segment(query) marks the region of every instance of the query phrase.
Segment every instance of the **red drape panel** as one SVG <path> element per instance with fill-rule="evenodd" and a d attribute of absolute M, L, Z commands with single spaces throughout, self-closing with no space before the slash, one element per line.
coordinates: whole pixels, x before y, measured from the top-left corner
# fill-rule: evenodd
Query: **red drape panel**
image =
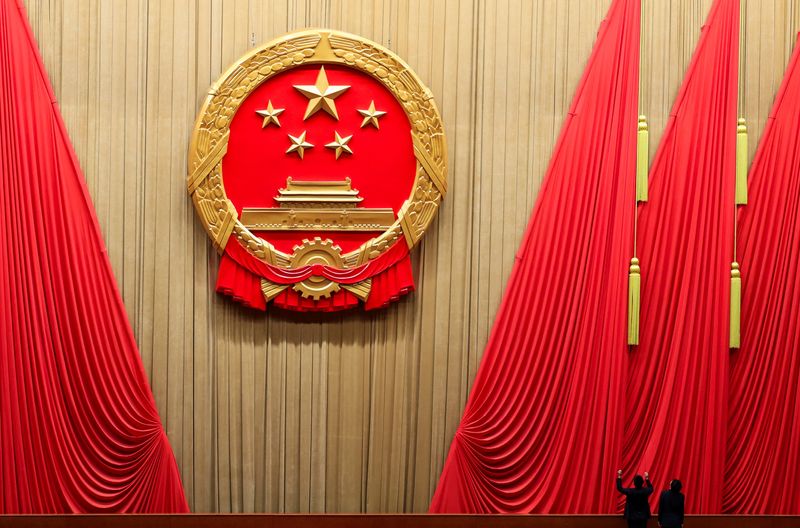
<path fill-rule="evenodd" d="M 638 242 L 642 271 L 640 346 L 632 350 L 627 398 L 625 465 L 628 474 L 649 470 L 657 479 L 658 488 L 674 477 L 687 482 L 687 512 L 713 513 L 721 510 L 726 435 L 726 379 L 728 374 L 729 296 L 730 265 L 733 258 L 733 239 L 739 16 L 739 0 L 717 0 L 713 5 L 669 119 L 650 172 L 650 201 L 640 209 Z"/>
<path fill-rule="evenodd" d="M 640 10 L 640 0 L 615 0 L 611 5 L 564 124 L 520 250 L 463 417 L 452 444 L 430 510 L 436 512 L 608 512 L 615 507 L 615 492 L 608 484 L 619 464 L 623 414 L 622 393 L 625 381 L 627 273 L 633 242 Z"/>
<path fill-rule="evenodd" d="M 800 117 L 800 41 L 798 41 L 760 143 L 749 177 L 749 204 L 741 210 L 739 248 L 743 274 L 742 341 L 740 350 L 732 352 L 729 396 L 728 447 L 723 503 L 723 511 L 731 513 L 800 514 L 800 489 L 796 482 L 796 470 L 800 465 Z"/>
<path fill-rule="evenodd" d="M 179 512 L 188 511 L 174 457 L 159 419 L 135 343 L 108 260 L 98 224 L 20 0 L 2 0 L 0 10 L 0 513 L 113 512 Z"/>

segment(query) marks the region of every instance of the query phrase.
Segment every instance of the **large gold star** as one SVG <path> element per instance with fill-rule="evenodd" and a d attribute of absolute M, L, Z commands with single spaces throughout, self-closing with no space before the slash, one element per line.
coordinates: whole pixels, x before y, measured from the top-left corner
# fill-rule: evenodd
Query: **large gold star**
<path fill-rule="evenodd" d="M 357 110 L 364 118 L 362 122 L 361 127 L 362 128 L 368 124 L 372 124 L 376 129 L 379 129 L 378 119 L 388 112 L 376 110 L 374 100 L 372 100 L 368 109 L 364 110 L 360 109 Z"/>
<path fill-rule="evenodd" d="M 332 142 L 325 145 L 328 149 L 329 148 L 335 149 L 335 156 L 338 161 L 340 155 L 344 152 L 352 155 L 354 153 L 348 145 L 347 145 L 353 136 L 351 135 L 345 137 L 341 137 L 337 130 L 335 132 L 335 140 Z"/>
<path fill-rule="evenodd" d="M 256 113 L 263 118 L 262 128 L 266 127 L 271 123 L 273 123 L 279 127 L 281 126 L 278 117 L 286 109 L 280 108 L 274 108 L 270 99 L 266 109 L 256 110 Z"/>
<path fill-rule="evenodd" d="M 303 159 L 305 149 L 313 148 L 314 145 L 306 141 L 306 131 L 303 131 L 300 135 L 296 137 L 289 134 L 288 136 L 292 144 L 287 150 L 286 153 L 288 154 L 296 152 L 301 159 Z"/>
<path fill-rule="evenodd" d="M 338 120 L 338 115 L 334 99 L 351 87 L 346 85 L 336 86 L 330 86 L 323 66 L 321 68 L 316 80 L 315 85 L 292 85 L 299 91 L 309 99 L 308 105 L 304 116 L 304 120 L 309 118 L 321 109 L 325 110 L 328 114 Z"/>

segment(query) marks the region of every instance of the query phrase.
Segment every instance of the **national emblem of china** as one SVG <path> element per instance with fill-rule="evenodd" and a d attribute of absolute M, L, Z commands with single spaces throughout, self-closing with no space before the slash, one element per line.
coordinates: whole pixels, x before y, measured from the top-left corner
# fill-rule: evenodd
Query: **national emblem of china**
<path fill-rule="evenodd" d="M 250 307 L 265 310 L 268 302 L 283 308 L 304 311 L 334 311 L 363 305 L 367 310 L 382 307 L 414 289 L 409 250 L 418 243 L 432 220 L 446 191 L 446 144 L 440 115 L 429 90 L 403 61 L 388 50 L 361 37 L 330 30 L 308 30 L 290 34 L 269 43 L 240 59 L 212 86 L 197 119 L 189 151 L 188 189 L 199 217 L 221 258 L 216 289 Z"/>

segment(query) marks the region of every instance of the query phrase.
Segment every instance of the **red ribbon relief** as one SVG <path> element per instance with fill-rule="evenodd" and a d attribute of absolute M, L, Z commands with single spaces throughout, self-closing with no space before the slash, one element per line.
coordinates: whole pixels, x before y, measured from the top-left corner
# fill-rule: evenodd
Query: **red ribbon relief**
<path fill-rule="evenodd" d="M 344 269 L 318 264 L 296 268 L 282 268 L 262 261 L 249 254 L 236 239 L 230 239 L 221 258 L 217 280 L 216 291 L 231 297 L 236 301 L 246 306 L 264 311 L 267 303 L 261 288 L 261 278 L 276 284 L 289 286 L 273 299 L 273 304 L 281 308 L 299 311 L 315 311 L 328 312 L 349 309 L 359 304 L 359 297 L 344 289 L 334 292 L 329 297 L 316 300 L 303 297 L 290 286 L 312 277 L 323 277 L 340 284 L 349 285 L 372 279 L 371 288 L 364 304 L 366 310 L 381 308 L 414 290 L 413 276 L 407 243 L 402 238 L 380 256 L 360 266 Z"/>

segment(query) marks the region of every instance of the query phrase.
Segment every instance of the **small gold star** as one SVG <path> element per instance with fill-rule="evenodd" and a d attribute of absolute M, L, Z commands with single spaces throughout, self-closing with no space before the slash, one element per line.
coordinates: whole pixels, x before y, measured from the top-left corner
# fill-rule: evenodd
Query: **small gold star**
<path fill-rule="evenodd" d="M 361 127 L 362 128 L 368 124 L 372 124 L 376 129 L 379 129 L 378 119 L 388 113 L 384 111 L 379 111 L 375 109 L 375 105 L 374 100 L 372 100 L 368 109 L 366 110 L 359 109 L 357 110 L 364 118 L 362 122 Z"/>
<path fill-rule="evenodd" d="M 281 126 L 278 117 L 286 109 L 280 108 L 274 108 L 270 99 L 266 109 L 256 110 L 256 113 L 260 116 L 264 118 L 262 125 L 262 129 L 266 127 L 271 123 L 273 123 L 279 127 Z"/>
<path fill-rule="evenodd" d="M 315 85 L 292 85 L 300 92 L 309 99 L 308 105 L 303 119 L 306 120 L 321 109 L 325 110 L 328 114 L 338 120 L 338 115 L 334 99 L 351 87 L 346 85 L 334 86 L 330 86 L 323 66 L 321 68 L 316 80 Z"/>
<path fill-rule="evenodd" d="M 351 135 L 342 138 L 338 132 L 339 131 L 335 131 L 335 140 L 332 142 L 325 145 L 328 148 L 336 149 L 335 150 L 336 159 L 338 160 L 341 154 L 345 152 L 352 155 L 354 153 L 348 145 L 347 145 L 353 136 Z"/>
<path fill-rule="evenodd" d="M 304 131 L 297 137 L 293 136 L 289 134 L 288 136 L 292 144 L 287 150 L 286 153 L 289 154 L 295 152 L 299 155 L 300 159 L 303 159 L 305 149 L 309 149 L 314 147 L 314 145 L 306 141 L 306 131 Z"/>

